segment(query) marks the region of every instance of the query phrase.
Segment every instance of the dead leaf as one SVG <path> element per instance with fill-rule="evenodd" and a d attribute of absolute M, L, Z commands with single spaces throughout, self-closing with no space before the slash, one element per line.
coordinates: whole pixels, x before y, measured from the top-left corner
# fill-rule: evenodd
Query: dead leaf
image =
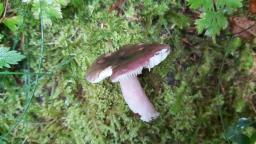
<path fill-rule="evenodd" d="M 119 10 L 120 8 L 127 0 L 118 0 L 113 4 L 112 5 L 109 10 L 109 14 L 110 13 L 114 10 Z"/>
<path fill-rule="evenodd" d="M 256 0 L 250 0 L 249 7 L 250 12 L 255 13 L 256 13 Z"/>
<path fill-rule="evenodd" d="M 252 20 L 250 20 L 246 17 L 231 17 L 230 19 L 231 27 L 231 31 L 234 35 L 244 39 L 251 39 L 255 37 L 256 35 L 256 22 Z"/>
<path fill-rule="evenodd" d="M 192 46 L 192 45 L 186 37 L 182 37 L 184 38 L 181 38 L 181 41 L 185 44 L 190 45 L 188 46 Z"/>

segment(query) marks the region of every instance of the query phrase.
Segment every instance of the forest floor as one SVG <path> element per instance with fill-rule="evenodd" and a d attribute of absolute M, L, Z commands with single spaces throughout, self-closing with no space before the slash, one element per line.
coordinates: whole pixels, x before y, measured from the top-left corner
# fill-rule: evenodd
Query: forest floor
<path fill-rule="evenodd" d="M 256 0 L 246 1 L 239 0 L 235 1 L 229 0 L 224 1 L 206 0 L 115 0 L 88 0 L 84 1 L 76 0 L 42 0 L 34 1 L 26 0 L 20 1 L 16 0 L 10 1 L 4 0 L 0 5 L 0 144 L 15 143 L 78 143 L 100 143 L 164 143 L 185 144 L 190 143 L 217 144 L 226 143 L 251 144 L 256 141 L 256 122 L 255 118 L 256 108 L 256 16 Z M 151 70 L 143 70 L 143 74 L 138 76 L 142 86 L 150 100 L 160 114 L 158 118 L 149 123 L 141 121 L 139 117 L 131 111 L 125 102 L 120 89 L 119 84 L 106 80 L 96 84 L 89 83 L 85 77 L 91 64 L 100 56 L 121 49 L 124 45 L 137 44 L 141 43 L 155 43 L 168 44 L 171 48 L 171 52 L 165 60 Z"/>

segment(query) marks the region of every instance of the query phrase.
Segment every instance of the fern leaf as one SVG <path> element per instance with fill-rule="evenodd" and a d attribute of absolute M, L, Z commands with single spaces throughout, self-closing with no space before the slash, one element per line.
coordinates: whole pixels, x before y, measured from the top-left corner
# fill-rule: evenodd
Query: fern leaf
<path fill-rule="evenodd" d="M 16 64 L 20 61 L 25 58 L 25 56 L 21 54 L 16 51 L 12 50 L 10 52 L 9 48 L 4 47 L 0 47 L 0 68 L 1 68 L 5 67 L 10 68 L 10 65 L 15 64 Z"/>
<path fill-rule="evenodd" d="M 205 34 L 209 36 L 213 36 L 214 37 L 220 33 L 220 30 L 225 29 L 227 27 L 228 23 L 227 19 L 223 13 L 219 12 L 210 11 L 202 14 L 200 19 L 196 20 L 196 24 L 198 32 L 201 33 L 205 30 L 206 30 Z"/>
<path fill-rule="evenodd" d="M 202 7 L 205 9 L 203 10 L 208 10 L 213 9 L 213 5 L 212 0 L 188 0 L 188 5 L 189 3 L 190 8 L 195 9 L 197 9 Z"/>
<path fill-rule="evenodd" d="M 195 9 L 199 8 L 203 5 L 204 1 L 205 0 L 188 0 L 188 6 L 189 4 L 190 8 Z"/>
<path fill-rule="evenodd" d="M 242 0 L 218 0 L 217 2 L 216 0 L 216 5 L 218 9 L 225 9 L 230 12 L 231 12 L 238 8 L 242 7 Z"/>
<path fill-rule="evenodd" d="M 43 2 L 37 1 L 30 1 L 28 2 L 32 4 L 32 9 L 34 17 L 37 19 L 41 18 L 40 17 L 40 11 L 42 11 L 43 24 L 46 26 L 50 26 L 52 25 L 52 21 L 56 19 L 61 19 L 62 17 L 62 13 L 61 8 L 62 4 L 64 5 L 68 3 L 69 2 L 64 0 L 60 1 L 53 1 L 49 0 L 47 1 L 41 1 Z"/>

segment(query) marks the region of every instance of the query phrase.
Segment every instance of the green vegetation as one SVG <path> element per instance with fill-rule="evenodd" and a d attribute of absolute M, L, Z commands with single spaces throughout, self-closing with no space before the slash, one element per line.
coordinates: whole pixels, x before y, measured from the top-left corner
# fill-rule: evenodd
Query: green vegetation
<path fill-rule="evenodd" d="M 221 30 L 227 28 L 228 24 L 228 21 L 226 16 L 224 16 L 233 12 L 242 6 L 242 0 L 216 0 L 214 3 L 213 0 L 188 0 L 188 2 L 190 6 L 190 8 L 194 9 L 198 9 L 201 8 L 201 10 L 200 19 L 196 20 L 195 24 L 196 24 L 198 32 L 201 33 L 206 29 L 205 34 L 214 38 L 215 38 L 216 35 L 219 35 Z"/>
<path fill-rule="evenodd" d="M 255 142 L 256 129 L 255 124 L 256 101 L 255 88 L 255 42 L 243 40 L 229 32 L 229 25 L 228 16 L 248 14 L 246 3 L 239 0 L 216 0 L 164 0 L 160 1 L 152 0 L 128 0 L 118 8 L 109 13 L 110 6 L 117 1 L 110 0 L 34 0 L 12 1 L 4 0 L 0 5 L 0 143 L 6 144 L 11 143 L 75 143 L 79 144 L 88 143 L 164 143 L 198 143 L 211 144 Z M 136 115 L 131 112 L 124 101 L 118 84 L 106 80 L 98 84 L 91 84 L 85 80 L 85 73 L 92 62 L 102 54 L 114 51 L 127 44 L 142 43 L 153 43 L 153 42 L 169 44 L 172 48 L 171 54 L 158 66 L 150 72 L 146 70 L 139 78 L 148 96 L 160 114 L 159 118 L 150 123 L 142 122 Z M 205 33 L 207 37 L 200 34 Z"/>
<path fill-rule="evenodd" d="M 4 47 L 0 47 L 0 68 L 1 68 L 5 67 L 10 68 L 10 64 L 17 64 L 17 62 L 22 60 L 25 57 L 19 53 L 18 53 L 15 51 L 9 51 L 9 49 Z"/>

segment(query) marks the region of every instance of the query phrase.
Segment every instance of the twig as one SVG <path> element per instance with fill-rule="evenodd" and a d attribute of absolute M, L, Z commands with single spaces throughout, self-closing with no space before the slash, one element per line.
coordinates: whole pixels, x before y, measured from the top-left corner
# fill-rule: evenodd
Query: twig
<path fill-rule="evenodd" d="M 250 33 L 251 35 L 256 36 L 256 34 L 251 32 L 252 31 L 248 31 L 253 27 L 256 26 L 256 23 L 252 25 L 247 28 L 244 28 L 239 25 L 236 24 L 238 27 L 242 29 L 242 31 L 235 33 L 234 36 L 236 36 L 244 32 Z"/>
<path fill-rule="evenodd" d="M 5 6 L 3 14 L 0 20 L 0 23 L 2 23 L 5 18 L 7 10 L 8 0 L 5 1 Z"/>
<path fill-rule="evenodd" d="M 214 0 L 212 0 L 213 8 L 216 13 L 217 11 L 216 1 Z"/>

